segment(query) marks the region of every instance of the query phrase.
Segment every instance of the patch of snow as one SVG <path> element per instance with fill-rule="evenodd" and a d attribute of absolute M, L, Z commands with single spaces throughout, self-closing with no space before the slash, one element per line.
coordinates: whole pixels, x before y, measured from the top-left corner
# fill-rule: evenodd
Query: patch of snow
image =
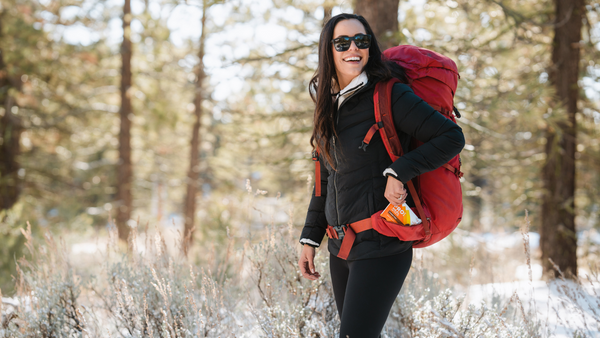
<path fill-rule="evenodd" d="M 565 281 L 557 280 L 550 282 L 539 281 L 529 282 L 522 281 L 510 283 L 501 283 L 478 285 L 471 286 L 467 294 L 469 303 L 476 304 L 490 300 L 494 297 L 499 297 L 507 302 L 515 294 L 523 305 L 528 320 L 538 321 L 545 327 L 549 329 L 552 337 L 573 337 L 574 332 L 578 330 L 594 337 L 598 337 L 600 333 L 600 286 L 591 284 L 578 284 L 569 280 Z M 514 298 L 511 303 L 519 308 Z"/>

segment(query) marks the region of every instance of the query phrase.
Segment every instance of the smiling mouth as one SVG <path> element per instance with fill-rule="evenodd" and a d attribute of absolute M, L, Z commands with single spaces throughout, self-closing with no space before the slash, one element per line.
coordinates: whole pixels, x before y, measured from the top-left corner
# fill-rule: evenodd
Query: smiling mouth
<path fill-rule="evenodd" d="M 350 57 L 343 59 L 345 62 L 358 62 L 362 60 L 362 58 L 358 56 L 351 56 L 353 57 Z"/>

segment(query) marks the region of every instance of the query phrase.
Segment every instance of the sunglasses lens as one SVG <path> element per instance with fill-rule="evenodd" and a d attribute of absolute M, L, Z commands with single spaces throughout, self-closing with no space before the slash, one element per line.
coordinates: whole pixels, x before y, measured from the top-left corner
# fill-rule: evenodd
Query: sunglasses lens
<path fill-rule="evenodd" d="M 339 52 L 346 51 L 350 48 L 351 42 L 350 38 L 346 37 L 341 37 L 333 40 L 334 44 L 334 48 Z"/>
<path fill-rule="evenodd" d="M 358 34 L 353 37 L 340 37 L 332 40 L 334 47 L 338 52 L 342 52 L 347 51 L 350 47 L 353 40 L 355 43 L 357 48 L 361 49 L 365 49 L 369 48 L 371 43 L 371 39 L 370 35 Z"/>
<path fill-rule="evenodd" d="M 357 48 L 361 49 L 365 49 L 370 47 L 371 39 L 370 41 L 370 36 L 361 34 L 354 36 L 354 40 L 356 44 Z"/>

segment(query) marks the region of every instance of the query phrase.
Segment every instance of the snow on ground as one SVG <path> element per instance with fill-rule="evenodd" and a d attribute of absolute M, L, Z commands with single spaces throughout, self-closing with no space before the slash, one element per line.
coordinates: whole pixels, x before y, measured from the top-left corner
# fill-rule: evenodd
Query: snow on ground
<path fill-rule="evenodd" d="M 537 281 L 531 282 L 520 281 L 509 283 L 499 283 L 470 286 L 468 294 L 468 303 L 477 305 L 496 296 L 504 300 L 503 305 L 516 294 L 527 314 L 532 309 L 532 315 L 527 317 L 531 320 L 538 321 L 549 330 L 551 337 L 574 337 L 574 331 L 579 330 L 590 337 L 600 337 L 600 285 L 587 283 L 583 285 L 570 281 L 557 280 L 552 282 Z M 511 304 L 519 306 L 515 298 Z"/>
<path fill-rule="evenodd" d="M 600 337 L 600 284 L 597 277 L 592 277 L 590 282 L 586 276 L 591 275 L 585 268 L 578 268 L 578 274 L 583 285 L 575 282 L 558 280 L 550 282 L 542 281 L 542 266 L 534 259 L 530 265 L 524 264 L 516 266 L 514 273 L 515 282 L 505 283 L 495 283 L 469 286 L 467 297 L 467 303 L 478 305 L 483 301 L 489 302 L 494 298 L 499 298 L 503 300 L 501 304 L 505 304 L 516 294 L 527 314 L 532 309 L 529 319 L 540 322 L 544 328 L 548 329 L 551 337 Z M 528 241 L 530 254 L 539 249 L 540 234 L 533 232 L 529 232 L 524 234 L 520 232 L 476 233 L 458 229 L 453 234 L 455 243 L 465 248 L 475 248 L 483 245 L 489 252 L 496 252 L 501 255 L 507 249 L 518 247 L 523 247 L 524 242 Z M 578 232 L 578 241 L 580 246 L 587 242 L 596 245 L 600 244 L 600 232 L 594 229 Z M 437 250 L 444 251 L 450 243 L 441 241 Z M 518 308 L 517 299 L 513 298 L 512 305 Z M 584 334 L 574 335 L 577 330 Z"/>

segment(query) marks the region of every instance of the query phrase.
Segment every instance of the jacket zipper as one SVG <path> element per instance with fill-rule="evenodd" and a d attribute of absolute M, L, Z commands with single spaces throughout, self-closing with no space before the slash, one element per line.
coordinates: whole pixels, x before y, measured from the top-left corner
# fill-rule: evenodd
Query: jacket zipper
<path fill-rule="evenodd" d="M 341 222 L 338 202 L 337 185 L 337 174 L 335 170 L 334 171 L 334 185 L 336 210 L 337 220 L 337 222 L 339 226 Z M 344 99 L 344 100 L 338 108 L 337 110 L 336 123 L 336 128 L 338 124 L 339 126 L 339 115 L 340 109 L 343 105 L 345 103 L 351 98 L 360 92 L 364 87 L 364 86 L 356 89 L 351 95 Z M 336 146 L 335 137 L 333 137 L 333 149 L 336 168 L 337 168 L 338 164 L 338 162 L 336 150 Z"/>
<path fill-rule="evenodd" d="M 340 225 L 340 216 L 338 203 L 337 184 L 337 173 L 338 172 L 334 171 L 334 183 L 335 199 L 337 220 L 338 225 Z M 338 161 L 336 152 L 335 137 L 333 137 L 333 143 L 334 149 L 333 149 L 336 168 L 338 167 Z"/>

